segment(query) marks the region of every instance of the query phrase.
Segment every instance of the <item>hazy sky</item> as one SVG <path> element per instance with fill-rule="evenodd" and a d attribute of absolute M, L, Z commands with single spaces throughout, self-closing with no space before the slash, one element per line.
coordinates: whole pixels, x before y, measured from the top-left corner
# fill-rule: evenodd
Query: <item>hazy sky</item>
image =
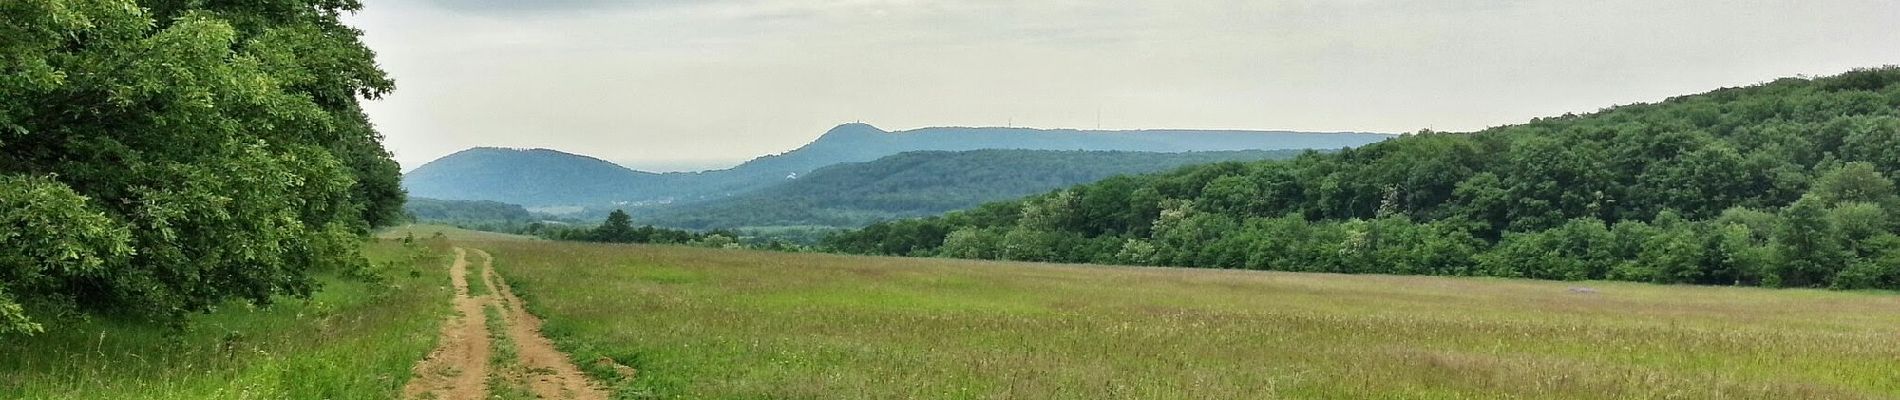
<path fill-rule="evenodd" d="M 795 148 L 840 123 L 860 120 L 891 130 L 944 125 L 1100 128 L 1212 128 L 1403 132 L 1425 128 L 1460 131 L 1764 81 L 1783 76 L 1833 74 L 1857 67 L 1900 64 L 1900 0 L 1270 0 L 1256 1 L 728 0 L 378 0 L 352 18 L 398 85 L 397 92 L 367 108 L 405 169 L 471 146 L 546 147 L 597 156 L 638 167 L 726 164 Z"/>

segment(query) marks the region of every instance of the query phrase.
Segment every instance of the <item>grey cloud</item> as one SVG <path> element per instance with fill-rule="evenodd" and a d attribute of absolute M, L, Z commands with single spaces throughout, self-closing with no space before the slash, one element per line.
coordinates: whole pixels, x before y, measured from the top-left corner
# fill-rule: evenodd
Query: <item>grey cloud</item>
<path fill-rule="evenodd" d="M 504 15 L 525 13 L 538 14 L 551 14 L 597 12 L 602 10 L 647 8 L 676 6 L 705 2 L 690 0 L 393 0 L 390 2 L 406 2 L 422 4 L 462 13 L 484 15 Z"/>
<path fill-rule="evenodd" d="M 352 18 L 401 89 L 366 108 L 406 167 L 470 146 L 552 147 L 613 159 L 669 163 L 740 159 L 794 148 L 839 122 L 862 120 L 893 130 L 939 125 L 1018 125 L 1054 128 L 1095 126 L 1098 110 L 1105 128 L 1226 128 L 1358 131 L 1467 130 L 1801 74 L 1819 75 L 1900 61 L 1900 4 L 1890 0 L 1593 0 L 1207 0 L 1203 1 L 805 0 L 622 1 L 382 0 Z"/>

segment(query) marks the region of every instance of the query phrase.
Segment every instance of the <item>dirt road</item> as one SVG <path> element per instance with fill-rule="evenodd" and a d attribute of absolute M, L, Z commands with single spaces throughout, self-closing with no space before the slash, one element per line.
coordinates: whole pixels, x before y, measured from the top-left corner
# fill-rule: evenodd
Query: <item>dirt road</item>
<path fill-rule="evenodd" d="M 403 390 L 406 399 L 478 400 L 488 398 L 493 382 L 523 386 L 530 395 L 544 399 L 606 400 L 608 395 L 590 380 L 540 332 L 540 319 L 526 311 L 522 301 L 493 269 L 493 258 L 479 249 L 455 248 L 455 259 L 450 268 L 455 313 L 443 321 L 437 348 L 413 368 L 414 377 Z M 468 261 L 470 252 L 479 257 L 481 268 L 479 277 L 485 291 L 478 295 L 470 295 Z M 495 343 L 512 344 L 512 358 L 495 356 Z M 484 310 L 491 305 L 500 309 L 501 321 L 487 321 Z M 498 332 L 489 331 L 490 325 L 504 327 Z"/>

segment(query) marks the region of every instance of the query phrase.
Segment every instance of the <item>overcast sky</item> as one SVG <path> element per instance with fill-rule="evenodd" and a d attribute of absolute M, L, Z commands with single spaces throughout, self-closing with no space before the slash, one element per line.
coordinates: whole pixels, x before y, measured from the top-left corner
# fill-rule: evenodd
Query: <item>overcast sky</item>
<path fill-rule="evenodd" d="M 724 0 L 378 0 L 351 18 L 399 86 L 394 94 L 366 106 L 405 169 L 470 146 L 545 147 L 591 155 L 642 168 L 717 167 L 798 147 L 836 124 L 861 120 L 889 130 L 934 126 L 1021 126 L 1051 128 L 1197 128 L 1400 132 L 1424 129 L 1464 131 L 1555 115 L 1800 75 L 1826 75 L 1861 67 L 1900 63 L 1900 0 L 1264 0 L 1260 1 Z"/>

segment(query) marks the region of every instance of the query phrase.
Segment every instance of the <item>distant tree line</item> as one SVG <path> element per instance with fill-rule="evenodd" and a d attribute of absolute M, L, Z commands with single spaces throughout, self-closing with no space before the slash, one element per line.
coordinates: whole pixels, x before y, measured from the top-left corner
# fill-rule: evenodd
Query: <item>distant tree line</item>
<path fill-rule="evenodd" d="M 613 210 L 600 225 L 592 228 L 544 228 L 534 233 L 547 239 L 611 243 L 672 244 L 682 244 L 720 248 L 735 248 L 744 246 L 738 241 L 738 235 L 730 231 L 716 230 L 702 232 L 654 227 L 650 225 L 635 227 L 629 214 L 621 210 Z"/>
<path fill-rule="evenodd" d="M 828 238 L 822 246 L 829 251 L 865 254 L 1327 272 L 1487 276 L 1574 280 L 1595 279 L 1750 286 L 1900 289 L 1900 202 L 1893 179 L 1900 174 L 1900 68 L 1886 67 L 1815 79 L 1790 78 L 1759 85 L 1607 109 L 1588 115 L 1567 115 L 1466 134 L 1426 132 L 1333 154 L 1310 154 L 1285 162 L 1218 163 L 1157 175 L 1114 178 L 1019 201 L 994 203 L 944 216 L 882 223 Z"/>
<path fill-rule="evenodd" d="M 519 205 L 490 201 L 468 200 L 444 200 L 414 197 L 410 197 L 403 207 L 404 212 L 411 218 L 420 222 L 489 221 L 524 223 L 540 219 L 533 213 Z"/>
<path fill-rule="evenodd" d="M 677 244 L 711 247 L 728 247 L 788 251 L 806 251 L 825 236 L 839 230 L 808 227 L 784 227 L 765 229 L 736 230 L 718 229 L 702 231 L 666 228 L 649 225 L 635 226 L 630 215 L 623 210 L 614 210 L 599 224 L 591 224 L 579 219 L 532 213 L 517 205 L 488 201 L 439 200 L 412 197 L 411 202 L 404 207 L 415 222 L 449 225 L 465 229 L 540 237 L 545 239 L 610 243 Z"/>
<path fill-rule="evenodd" d="M 408 218 L 416 223 L 449 225 L 465 229 L 525 235 L 539 235 L 541 231 L 581 223 L 580 220 L 533 213 L 519 205 L 483 200 L 444 200 L 411 196 L 402 208 Z"/>

